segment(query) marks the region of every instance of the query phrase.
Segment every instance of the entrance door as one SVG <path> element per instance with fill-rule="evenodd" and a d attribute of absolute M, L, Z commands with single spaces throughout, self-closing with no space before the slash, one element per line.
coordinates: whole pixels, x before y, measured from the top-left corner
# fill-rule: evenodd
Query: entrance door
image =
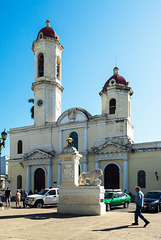
<path fill-rule="evenodd" d="M 120 185 L 119 176 L 119 169 L 117 165 L 113 164 L 110 164 L 106 166 L 104 173 L 104 188 L 107 189 L 119 189 Z"/>
<path fill-rule="evenodd" d="M 45 173 L 43 169 L 42 168 L 38 168 L 35 172 L 34 181 L 34 190 L 37 190 L 39 192 L 40 190 L 45 188 Z"/>

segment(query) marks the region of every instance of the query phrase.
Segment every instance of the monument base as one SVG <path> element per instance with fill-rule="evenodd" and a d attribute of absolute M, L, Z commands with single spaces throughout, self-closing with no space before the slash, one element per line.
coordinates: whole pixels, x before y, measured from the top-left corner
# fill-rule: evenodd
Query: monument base
<path fill-rule="evenodd" d="M 104 193 L 105 191 L 103 186 L 91 186 L 79 185 L 81 186 L 76 186 L 71 188 L 67 187 L 60 187 L 59 192 L 59 202 L 58 206 L 57 211 L 60 214 L 64 214 L 85 215 L 104 215 L 106 212 L 106 208 L 104 202 Z"/>

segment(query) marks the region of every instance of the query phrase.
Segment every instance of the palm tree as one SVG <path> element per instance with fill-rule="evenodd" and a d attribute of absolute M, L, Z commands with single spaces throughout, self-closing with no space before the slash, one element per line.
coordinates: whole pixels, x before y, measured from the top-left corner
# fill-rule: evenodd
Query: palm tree
<path fill-rule="evenodd" d="M 34 106 L 32 106 L 30 111 L 31 113 L 31 118 L 34 119 Z M 34 104 L 34 100 L 35 99 L 31 98 L 27 101 L 30 103 Z"/>

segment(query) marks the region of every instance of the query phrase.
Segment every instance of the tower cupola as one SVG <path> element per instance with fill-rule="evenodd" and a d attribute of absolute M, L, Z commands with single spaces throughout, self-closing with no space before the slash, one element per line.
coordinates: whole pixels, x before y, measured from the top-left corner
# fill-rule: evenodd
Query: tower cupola
<path fill-rule="evenodd" d="M 117 67 L 116 66 L 113 70 L 113 74 L 116 75 L 120 74 L 119 73 L 119 68 Z"/>

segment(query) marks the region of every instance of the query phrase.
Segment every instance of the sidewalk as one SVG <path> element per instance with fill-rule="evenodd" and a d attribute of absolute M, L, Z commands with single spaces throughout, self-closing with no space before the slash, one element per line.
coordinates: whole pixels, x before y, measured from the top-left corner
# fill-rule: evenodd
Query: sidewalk
<path fill-rule="evenodd" d="M 46 207 L 41 209 L 31 208 L 15 208 L 14 202 L 11 209 L 6 207 L 4 211 L 0 211 L 0 240 L 8 239 L 13 240 L 59 240 L 85 240 L 89 239 L 91 240 L 95 239 L 126 240 L 143 240 L 156 240 L 161 239 L 161 213 L 156 214 L 152 213 L 143 213 L 146 217 L 151 223 L 145 228 L 143 227 L 144 223 L 140 220 L 140 226 L 131 226 L 134 216 L 133 212 L 135 208 L 135 204 L 130 204 L 130 206 L 127 210 L 120 207 L 109 212 L 102 216 L 73 216 L 61 215 L 57 214 L 57 207 Z"/>

